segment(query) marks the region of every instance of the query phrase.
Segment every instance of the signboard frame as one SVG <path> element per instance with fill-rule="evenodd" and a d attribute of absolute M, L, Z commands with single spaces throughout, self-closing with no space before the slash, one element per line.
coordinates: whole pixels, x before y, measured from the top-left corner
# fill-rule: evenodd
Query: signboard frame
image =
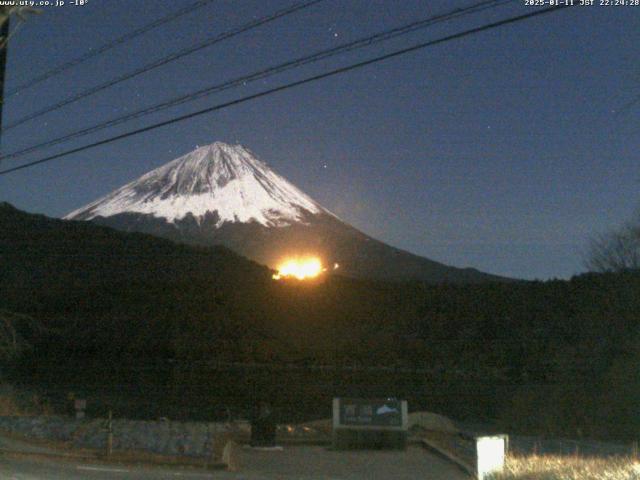
<path fill-rule="evenodd" d="M 333 429 L 340 428 L 355 430 L 385 430 L 408 431 L 408 408 L 407 401 L 393 398 L 381 399 L 341 398 L 333 398 Z M 396 424 L 385 424 L 374 420 L 369 424 L 364 423 L 346 422 L 344 420 L 343 407 L 350 404 L 354 404 L 360 407 L 367 405 L 374 407 L 378 405 L 386 405 L 391 404 L 395 407 L 399 408 L 399 422 Z M 374 412 L 372 418 L 376 417 Z"/>
<path fill-rule="evenodd" d="M 379 448 L 405 449 L 408 432 L 408 405 L 406 400 L 400 400 L 395 398 L 377 399 L 349 398 L 333 398 L 333 448 L 338 449 Z M 351 420 L 346 420 L 347 413 L 353 416 Z M 344 410 L 353 407 L 349 413 Z M 392 416 L 383 418 L 387 415 Z"/>

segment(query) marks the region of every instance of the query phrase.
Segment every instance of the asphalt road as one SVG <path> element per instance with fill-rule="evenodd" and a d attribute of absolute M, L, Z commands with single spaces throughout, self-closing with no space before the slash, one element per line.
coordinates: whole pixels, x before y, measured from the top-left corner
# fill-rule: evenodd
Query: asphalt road
<path fill-rule="evenodd" d="M 262 480 L 392 480 L 428 479 L 435 480 L 458 480 L 469 479 L 459 469 L 443 459 L 419 447 L 411 447 L 405 452 L 383 451 L 367 451 L 335 452 L 322 447 L 288 447 L 281 451 L 267 451 L 243 450 L 239 456 L 240 467 L 238 472 L 193 470 L 187 469 L 92 464 L 73 460 L 62 461 L 38 458 L 22 458 L 11 455 L 0 455 L 0 478 L 10 480 L 75 480 L 79 479 L 100 480 L 106 479 L 139 480 L 181 479 Z"/>
<path fill-rule="evenodd" d="M 0 459 L 0 477 L 4 480 L 73 480 L 88 479 L 95 480 L 118 479 L 127 480 L 131 479 L 148 480 L 206 479 L 223 478 L 218 476 L 214 477 L 214 473 L 200 472 L 190 472 L 186 470 L 179 470 L 140 468 L 121 466 L 116 466 L 82 463 L 27 459 L 9 458 L 3 455 Z"/>

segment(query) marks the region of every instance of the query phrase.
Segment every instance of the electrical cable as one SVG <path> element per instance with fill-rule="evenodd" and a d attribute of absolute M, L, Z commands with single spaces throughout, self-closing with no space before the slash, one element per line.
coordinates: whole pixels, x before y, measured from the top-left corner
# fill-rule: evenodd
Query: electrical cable
<path fill-rule="evenodd" d="M 88 60 L 106 52 L 160 26 L 177 19 L 206 5 L 216 0 L 199 0 L 191 4 L 166 16 L 156 20 L 140 28 L 126 34 L 96 48 L 89 50 L 82 55 L 52 68 L 24 83 L 8 91 L 5 95 L 7 99 L 19 92 L 34 86 L 52 77 L 83 63 Z"/>
<path fill-rule="evenodd" d="M 2 129 L 3 133 L 34 119 L 95 94 L 123 82 L 209 47 L 222 41 L 233 37 L 278 19 L 310 7 L 325 0 L 311 0 L 306 2 L 298 3 L 225 32 L 199 43 L 180 50 L 136 69 L 121 75 L 109 81 L 90 88 L 49 106 L 27 115 L 9 124 Z"/>
<path fill-rule="evenodd" d="M 421 43 L 363 61 L 342 67 L 250 95 L 216 105 L 177 117 L 108 138 L 14 167 L 0 171 L 0 175 L 3 175 L 58 159 L 63 157 L 143 133 L 229 107 L 299 86 L 344 73 L 392 58 L 429 47 L 489 30 L 567 8 L 573 5 L 565 5 L 549 7 L 487 24 L 433 40 Z"/>
<path fill-rule="evenodd" d="M 17 158 L 32 152 L 77 138 L 151 114 L 235 87 L 245 85 L 250 82 L 267 78 L 273 75 L 295 68 L 322 60 L 397 37 L 437 23 L 459 18 L 466 15 L 514 2 L 515 0 L 486 0 L 464 8 L 461 8 L 378 33 L 292 60 L 246 75 L 242 76 L 187 94 L 120 116 L 32 146 L 0 156 L 0 161 Z"/>

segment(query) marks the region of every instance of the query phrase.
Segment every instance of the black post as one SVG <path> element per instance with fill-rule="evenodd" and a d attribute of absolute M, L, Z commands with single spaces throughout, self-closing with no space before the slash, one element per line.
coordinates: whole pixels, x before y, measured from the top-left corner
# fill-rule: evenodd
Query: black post
<path fill-rule="evenodd" d="M 112 410 L 108 410 L 107 429 L 107 435 L 106 456 L 111 457 L 113 450 L 113 419 Z"/>

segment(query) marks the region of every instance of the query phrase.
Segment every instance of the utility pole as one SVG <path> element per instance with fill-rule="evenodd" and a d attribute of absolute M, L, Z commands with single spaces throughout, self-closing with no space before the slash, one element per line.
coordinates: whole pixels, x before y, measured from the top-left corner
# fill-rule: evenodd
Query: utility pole
<path fill-rule="evenodd" d="M 1 152 L 2 128 L 2 122 L 4 106 L 5 75 L 6 69 L 7 55 L 9 40 L 11 36 L 10 27 L 10 20 L 12 15 L 16 15 L 18 22 L 14 28 L 14 31 L 21 23 L 25 21 L 28 14 L 41 14 L 40 10 L 29 7 L 11 7 L 5 6 L 0 8 L 0 22 L 2 22 L 0 29 L 0 150 Z"/>
<path fill-rule="evenodd" d="M 4 45 L 0 50 L 0 150 L 1 152 L 2 136 L 1 132 L 2 130 L 2 121 L 4 106 L 5 75 L 7 58 L 8 44 L 10 21 L 10 13 L 7 11 L 1 13 L 7 16 L 4 20 L 0 32 L 0 39 Z"/>

